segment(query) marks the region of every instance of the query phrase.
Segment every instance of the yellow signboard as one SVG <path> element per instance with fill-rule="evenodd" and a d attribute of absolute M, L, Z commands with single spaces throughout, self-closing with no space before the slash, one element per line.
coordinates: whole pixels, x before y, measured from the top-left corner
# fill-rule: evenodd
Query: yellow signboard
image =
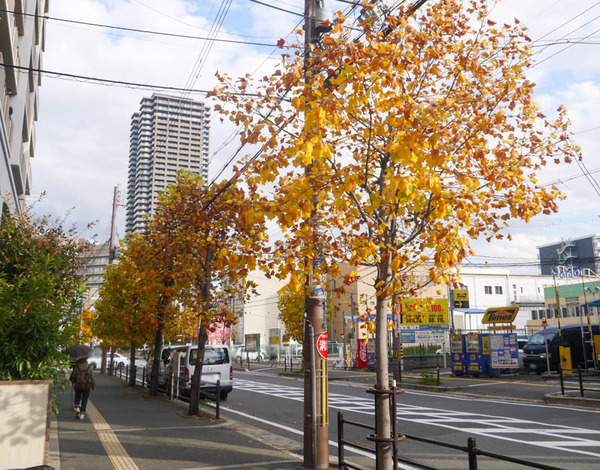
<path fill-rule="evenodd" d="M 508 325 L 490 326 L 487 327 L 488 331 L 499 331 L 512 330 L 516 330 L 516 326 L 511 324 L 506 324 Z"/>
<path fill-rule="evenodd" d="M 400 325 L 448 325 L 448 301 L 445 299 L 406 299 L 401 301 L 400 310 Z"/>
<path fill-rule="evenodd" d="M 482 324 L 505 323 L 512 323 L 514 320 L 519 310 L 519 306 L 512 306 L 508 307 L 502 307 L 488 308 L 482 320 Z"/>
<path fill-rule="evenodd" d="M 456 289 L 453 291 L 454 305 L 455 308 L 469 308 L 469 297 L 467 289 Z"/>

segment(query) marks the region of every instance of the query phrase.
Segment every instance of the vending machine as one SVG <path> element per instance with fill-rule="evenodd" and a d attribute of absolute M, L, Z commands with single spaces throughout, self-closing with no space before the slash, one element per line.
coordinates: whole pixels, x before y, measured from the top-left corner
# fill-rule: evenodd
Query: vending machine
<path fill-rule="evenodd" d="M 465 335 L 466 339 L 467 373 L 474 376 L 485 375 L 489 373 L 488 369 L 490 354 L 490 335 L 486 333 L 470 332 Z"/>
<path fill-rule="evenodd" d="M 465 335 L 459 334 L 450 334 L 451 365 L 452 374 L 458 376 L 465 375 L 467 372 L 466 356 L 465 343 Z"/>
<path fill-rule="evenodd" d="M 502 333 L 490 335 L 490 354 L 488 375 L 491 377 L 498 377 L 502 371 L 515 372 L 518 370 L 518 345 L 516 333 Z"/>

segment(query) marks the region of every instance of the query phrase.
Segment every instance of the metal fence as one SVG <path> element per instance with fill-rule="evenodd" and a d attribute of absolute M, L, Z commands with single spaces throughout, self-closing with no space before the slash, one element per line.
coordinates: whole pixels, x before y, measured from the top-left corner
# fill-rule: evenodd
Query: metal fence
<path fill-rule="evenodd" d="M 183 391 L 184 378 L 172 373 L 162 383 L 158 382 L 158 390 L 168 395 L 171 400 L 179 400 L 189 402 L 189 397 Z M 141 378 L 138 373 L 140 369 L 135 365 L 132 369 L 127 364 L 124 368 L 120 364 L 115 371 L 115 375 L 118 375 L 121 380 L 125 379 L 128 384 L 131 372 L 135 377 L 135 382 L 140 384 L 142 388 L 150 388 L 150 376 L 145 366 L 141 370 Z M 221 385 L 219 380 L 217 380 L 214 392 L 200 389 L 200 399 L 205 398 L 212 401 L 215 405 L 207 404 L 215 409 L 215 418 L 220 420 Z M 185 390 L 190 390 L 186 386 Z"/>
<path fill-rule="evenodd" d="M 466 446 L 462 446 L 434 440 L 408 434 L 403 434 L 404 439 L 417 441 L 437 446 L 456 450 L 468 454 L 468 470 L 478 470 L 478 456 L 481 456 L 512 463 L 531 468 L 550 470 L 561 470 L 561 468 L 490 452 L 477 448 L 475 438 L 469 436 Z M 377 452 L 374 449 L 345 439 L 345 425 L 351 425 L 375 432 L 375 427 L 361 423 L 348 420 L 344 418 L 342 412 L 338 412 L 338 464 L 340 469 L 352 469 L 361 470 L 362 467 L 355 466 L 351 463 L 346 461 L 345 452 L 346 448 L 354 448 L 374 454 Z M 398 469 L 398 462 L 406 463 L 420 469 L 431 470 L 443 470 L 411 459 L 405 458 L 400 456 L 398 451 L 396 451 L 397 459 L 394 463 L 394 469 Z"/>
<path fill-rule="evenodd" d="M 574 374 L 578 382 L 578 386 L 580 394 L 580 397 L 584 397 L 584 391 L 600 393 L 600 375 L 598 371 L 583 371 L 580 366 L 576 369 L 563 369 L 559 364 L 559 373 L 562 395 L 565 395 L 565 389 L 576 389 L 574 387 L 567 385 L 565 376 L 569 376 Z M 595 387 L 591 388 L 588 386 L 595 383 Z M 588 383 L 587 387 L 583 384 Z"/>

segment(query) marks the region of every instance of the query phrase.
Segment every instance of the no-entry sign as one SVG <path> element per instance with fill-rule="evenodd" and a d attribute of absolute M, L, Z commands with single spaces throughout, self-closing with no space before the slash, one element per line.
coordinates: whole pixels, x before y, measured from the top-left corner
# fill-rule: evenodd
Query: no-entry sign
<path fill-rule="evenodd" d="M 327 335 L 327 331 L 321 333 L 318 338 L 317 341 L 317 349 L 320 355 L 325 359 L 326 359 L 328 355 L 327 352 L 327 343 L 328 339 Z"/>

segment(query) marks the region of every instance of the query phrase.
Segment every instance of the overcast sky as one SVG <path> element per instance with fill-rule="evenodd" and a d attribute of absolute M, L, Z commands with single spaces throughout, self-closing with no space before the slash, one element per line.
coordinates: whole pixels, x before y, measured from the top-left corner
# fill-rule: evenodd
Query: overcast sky
<path fill-rule="evenodd" d="M 277 63 L 280 52 L 273 47 L 251 44 L 213 43 L 208 52 L 205 41 L 135 33 L 58 21 L 68 20 L 204 37 L 213 35 L 219 18 L 223 20 L 216 37 L 269 45 L 286 36 L 302 22 L 302 17 L 289 12 L 302 12 L 304 0 L 267 0 L 263 2 L 291 11 L 284 12 L 247 0 L 233 0 L 225 14 L 228 1 L 202 0 L 53 0 L 50 4 L 43 69 L 65 74 L 172 87 L 190 87 L 201 90 L 211 89 L 216 83 L 214 75 L 217 70 L 237 77 L 248 73 L 258 76 L 268 74 Z M 560 103 L 568 108 L 576 141 L 582 146 L 584 167 L 573 164 L 549 168 L 538 178 L 543 183 L 556 183 L 567 197 L 556 215 L 536 218 L 529 224 L 516 221 L 511 229 L 513 242 L 475 243 L 479 257 L 472 259 L 474 263 L 530 265 L 535 262 L 538 245 L 600 232 L 600 188 L 595 188 L 588 178 L 600 179 L 599 148 L 600 124 L 600 0 L 506 0 L 494 8 L 492 16 L 502 22 L 517 18 L 529 28 L 538 62 L 527 74 L 537 83 L 536 99 L 546 114 L 552 117 Z M 32 162 L 33 180 L 32 201 L 45 191 L 46 195 L 36 212 L 66 218 L 68 225 L 75 224 L 83 235 L 104 242 L 109 238 L 113 188 L 119 185 L 124 205 L 127 176 L 130 119 L 143 97 L 152 95 L 152 91 L 95 84 L 62 76 L 45 76 L 42 80 L 39 118 L 36 129 L 36 154 Z M 234 153 L 237 143 L 231 126 L 224 124 L 213 114 L 211 128 L 209 180 L 213 178 Z M 123 238 L 125 207 L 118 207 L 118 236 Z M 326 0 L 326 6 L 334 10 L 349 8 L 346 2 Z M 582 168 L 588 168 L 592 175 L 585 178 Z M 96 221 L 93 230 L 86 230 L 87 224 Z M 192 94 L 192 98 L 203 100 L 203 94 Z M 201 57 L 200 72 L 193 73 Z M 537 270 L 525 267 L 530 273 Z"/>

